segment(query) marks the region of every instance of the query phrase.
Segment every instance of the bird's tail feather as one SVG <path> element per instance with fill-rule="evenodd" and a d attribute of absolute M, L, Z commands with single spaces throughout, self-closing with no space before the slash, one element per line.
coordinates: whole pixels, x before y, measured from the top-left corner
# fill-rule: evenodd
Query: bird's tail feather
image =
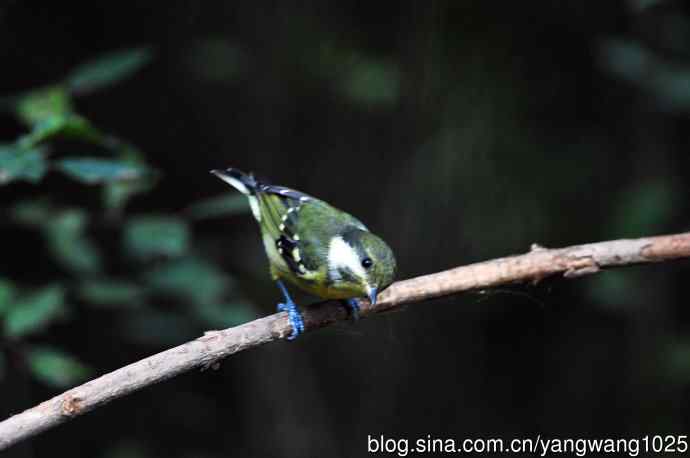
<path fill-rule="evenodd" d="M 235 168 L 228 168 L 224 170 L 212 170 L 210 172 L 237 189 L 244 194 L 249 195 L 254 195 L 258 184 L 255 178 L 251 174 L 247 174 Z"/>
<path fill-rule="evenodd" d="M 237 169 L 232 168 L 228 168 L 224 170 L 212 170 L 211 173 L 215 175 L 235 188 L 244 194 L 248 197 L 251 209 L 256 221 L 261 222 L 262 219 L 260 207 L 257 196 L 257 189 L 259 188 L 259 184 L 253 175 L 245 173 Z"/>

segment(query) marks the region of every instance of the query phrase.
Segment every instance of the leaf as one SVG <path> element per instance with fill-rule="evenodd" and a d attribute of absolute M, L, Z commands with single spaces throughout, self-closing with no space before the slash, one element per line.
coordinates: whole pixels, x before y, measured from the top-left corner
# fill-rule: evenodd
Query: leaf
<path fill-rule="evenodd" d="M 687 383 L 690 379 L 690 342 L 681 340 L 673 343 L 664 353 L 665 355 L 666 374 L 674 381 L 682 383 Z"/>
<path fill-rule="evenodd" d="M 0 145 L 0 185 L 9 183 L 16 180 L 23 180 L 35 183 L 41 180 L 45 174 L 47 168 L 44 155 L 45 151 L 39 148 L 25 148 L 15 145 L 6 145 Z"/>
<path fill-rule="evenodd" d="M 112 52 L 78 66 L 67 76 L 66 83 L 71 91 L 81 94 L 88 93 L 110 86 L 134 74 L 150 61 L 152 57 L 152 50 L 146 46 L 132 49 Z"/>
<path fill-rule="evenodd" d="M 18 144 L 24 148 L 31 148 L 43 142 L 57 138 L 71 139 L 76 140 L 99 144 L 104 142 L 106 137 L 86 119 L 75 114 L 66 114 L 64 115 L 54 115 L 49 117 L 34 125 L 33 129 L 30 133 L 20 137 Z"/>
<path fill-rule="evenodd" d="M 613 75 L 637 86 L 655 102 L 658 108 L 668 111 L 674 111 L 687 112 L 690 108 L 690 69 L 669 59 L 665 59 L 640 43 L 633 41 L 610 40 L 602 45 L 602 65 Z"/>
<path fill-rule="evenodd" d="M 641 236 L 661 230 L 671 221 L 678 207 L 677 202 L 678 191 L 673 183 L 667 180 L 659 180 L 635 184 L 633 189 L 626 190 L 618 206 L 613 211 L 612 231 L 618 236 L 628 237 Z"/>
<path fill-rule="evenodd" d="M 120 322 L 122 329 L 121 334 L 127 337 L 128 340 L 137 343 L 146 345 L 163 346 L 174 345 L 195 337 L 198 333 L 198 329 L 194 326 L 192 321 L 185 317 L 171 313 L 168 311 L 164 312 L 151 309 L 139 309 L 134 313 L 124 315 Z"/>
<path fill-rule="evenodd" d="M 131 439 L 126 439 L 114 445 L 110 445 L 104 453 L 103 458 L 147 458 L 151 456 L 143 445 Z"/>
<path fill-rule="evenodd" d="M 189 242 L 189 231 L 185 222 L 174 217 L 158 216 L 141 216 L 130 220 L 126 225 L 124 238 L 126 251 L 139 258 L 149 258 L 159 256 L 175 257 L 184 254 L 187 250 Z"/>
<path fill-rule="evenodd" d="M 341 91 L 354 102 L 369 105 L 390 105 L 398 101 L 400 90 L 400 72 L 397 66 L 379 60 L 369 59 L 358 59 L 353 65 L 342 81 Z"/>
<path fill-rule="evenodd" d="M 141 178 L 148 172 L 144 166 L 124 161 L 85 157 L 81 158 L 69 158 L 63 159 L 57 162 L 57 168 L 64 173 L 74 179 L 83 183 L 90 184 L 94 184 L 107 183 L 117 181 L 135 180 Z"/>
<path fill-rule="evenodd" d="M 13 283 L 9 280 L 4 278 L 0 278 L 0 317 L 2 317 L 10 308 L 16 296 L 16 288 Z"/>
<path fill-rule="evenodd" d="M 137 180 L 115 181 L 106 183 L 103 190 L 104 194 L 103 199 L 105 207 L 114 212 L 120 212 L 134 195 L 149 191 L 155 186 L 155 180 L 152 176 L 149 180 Z"/>
<path fill-rule="evenodd" d="M 217 301 L 232 283 L 232 279 L 220 271 L 212 264 L 200 258 L 187 258 L 170 262 L 147 274 L 145 278 L 152 288 L 160 292 L 191 301 L 197 304 Z"/>
<path fill-rule="evenodd" d="M 120 213 L 131 197 L 137 194 L 149 191 L 155 186 L 158 174 L 156 171 L 145 164 L 143 153 L 135 146 L 124 142 L 120 142 L 119 155 L 119 160 L 137 167 L 146 172 L 139 179 L 118 181 L 112 181 L 105 184 L 103 191 L 104 206 L 113 214 Z"/>
<path fill-rule="evenodd" d="M 663 2 L 663 0 L 629 0 L 628 2 L 630 9 L 632 9 L 634 13 L 639 13 L 651 8 Z"/>
<path fill-rule="evenodd" d="M 101 255 L 97 247 L 87 235 L 88 213 L 84 210 L 75 208 L 61 209 L 53 209 L 45 199 L 23 201 L 15 205 L 11 211 L 12 220 L 17 223 L 40 228 L 51 253 L 62 266 L 76 273 L 98 273 L 102 267 L 102 260 Z"/>
<path fill-rule="evenodd" d="M 88 215 L 83 209 L 68 209 L 60 212 L 52 217 L 50 223 L 43 228 L 50 250 L 57 260 L 66 268 L 77 273 L 95 273 L 100 271 L 102 267 L 101 255 L 96 246 L 86 235 L 86 227 L 88 220 Z"/>
<path fill-rule="evenodd" d="M 215 301 L 199 302 L 194 308 L 193 311 L 196 317 L 206 326 L 214 328 L 223 328 L 233 326 L 247 322 L 257 318 L 252 306 L 246 302 L 223 303 Z"/>
<path fill-rule="evenodd" d="M 144 293 L 143 289 L 135 283 L 127 281 L 108 279 L 98 279 L 96 280 L 88 280 L 81 283 L 78 292 L 81 299 L 96 305 L 103 306 L 111 306 L 130 307 L 139 305 Z"/>
<path fill-rule="evenodd" d="M 29 126 L 33 126 L 55 116 L 63 116 L 72 113 L 72 104 L 66 89 L 62 86 L 50 86 L 31 91 L 18 97 L 15 107 L 15 111 L 22 122 Z"/>
<path fill-rule="evenodd" d="M 203 219 L 247 213 L 250 208 L 246 196 L 239 194 L 231 194 L 225 193 L 225 194 L 205 199 L 190 206 L 187 210 L 187 214 L 194 219 Z"/>
<path fill-rule="evenodd" d="M 237 80 L 243 73 L 247 65 L 247 57 L 242 48 L 221 38 L 207 38 L 209 39 L 200 40 L 190 46 L 189 50 L 185 53 L 188 69 L 198 77 L 207 81 L 227 84 Z"/>
<path fill-rule="evenodd" d="M 56 388 L 64 388 L 75 384 L 84 380 L 92 374 L 91 370 L 71 355 L 51 347 L 41 346 L 34 346 L 28 353 L 28 364 L 31 371 L 36 378 L 46 384 Z"/>
<path fill-rule="evenodd" d="M 50 206 L 46 200 L 42 199 L 32 199 L 28 200 L 20 201 L 11 208 L 11 219 L 16 223 L 29 226 L 40 226 L 50 219 L 52 215 L 52 211 Z"/>
<path fill-rule="evenodd" d="M 602 44 L 602 52 L 603 64 L 607 70 L 616 76 L 629 82 L 638 83 L 650 72 L 648 70 L 651 63 L 652 57 L 648 50 L 636 42 L 617 40 L 610 40 Z"/>
<path fill-rule="evenodd" d="M 54 285 L 43 288 L 36 292 L 24 295 L 17 300 L 6 314 L 4 325 L 5 334 L 9 337 L 22 337 L 28 334 L 34 333 L 45 328 L 59 317 L 65 313 L 64 302 L 65 290 L 60 286 Z"/>

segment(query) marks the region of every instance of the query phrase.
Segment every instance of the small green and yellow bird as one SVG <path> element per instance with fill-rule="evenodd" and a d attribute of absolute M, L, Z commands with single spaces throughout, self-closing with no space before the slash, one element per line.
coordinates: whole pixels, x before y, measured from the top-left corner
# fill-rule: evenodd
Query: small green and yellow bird
<path fill-rule="evenodd" d="M 293 330 L 288 338 L 292 340 L 305 329 L 302 317 L 296 305 L 292 300 L 282 280 L 286 280 L 309 293 L 322 298 L 346 300 L 356 318 L 358 310 L 357 301 L 353 298 L 368 297 L 372 304 L 376 302 L 377 294 L 392 283 L 395 275 L 396 263 L 392 250 L 383 240 L 369 231 L 364 224 L 354 217 L 316 198 L 289 188 L 263 183 L 251 175 L 232 168 L 210 172 L 248 196 L 252 212 L 260 227 L 265 250 L 269 260 L 271 276 L 277 283 L 285 298 L 285 302 L 278 304 L 278 311 L 287 311 Z"/>

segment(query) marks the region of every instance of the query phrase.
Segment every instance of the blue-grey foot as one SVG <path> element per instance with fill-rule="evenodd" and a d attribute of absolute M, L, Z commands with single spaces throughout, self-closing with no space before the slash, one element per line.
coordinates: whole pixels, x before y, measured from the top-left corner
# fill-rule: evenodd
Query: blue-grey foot
<path fill-rule="evenodd" d="M 297 306 L 291 298 L 285 286 L 281 281 L 276 281 L 285 298 L 285 302 L 277 304 L 277 311 L 287 311 L 289 321 L 292 327 L 292 334 L 286 338 L 289 340 L 294 340 L 300 333 L 304 332 L 304 322 L 301 314 Z"/>
<path fill-rule="evenodd" d="M 349 308 L 353 319 L 357 320 L 359 319 L 359 315 L 360 309 L 359 303 L 356 299 L 352 298 L 346 300 L 345 301 Z"/>

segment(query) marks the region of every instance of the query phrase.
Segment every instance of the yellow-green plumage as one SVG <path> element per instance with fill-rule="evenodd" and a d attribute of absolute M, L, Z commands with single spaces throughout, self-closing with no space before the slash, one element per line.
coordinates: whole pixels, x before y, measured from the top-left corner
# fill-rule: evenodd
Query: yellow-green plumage
<path fill-rule="evenodd" d="M 380 238 L 373 234 L 356 218 L 316 198 L 288 188 L 260 183 L 251 176 L 234 169 L 212 172 L 248 196 L 255 217 L 259 224 L 264 245 L 269 261 L 271 275 L 275 280 L 284 279 L 304 290 L 319 297 L 333 299 L 373 296 L 392 283 L 395 271 L 395 260 L 391 250 Z"/>

